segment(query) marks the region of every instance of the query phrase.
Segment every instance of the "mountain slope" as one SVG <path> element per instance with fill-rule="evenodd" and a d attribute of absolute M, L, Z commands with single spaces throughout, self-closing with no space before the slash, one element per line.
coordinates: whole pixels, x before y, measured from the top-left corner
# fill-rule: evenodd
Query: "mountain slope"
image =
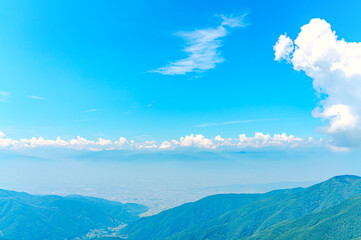
<path fill-rule="evenodd" d="M 317 212 L 321 210 L 335 205 L 350 198 L 361 194 L 361 178 L 354 176 L 339 176 L 319 184 L 312 186 L 294 194 L 284 195 L 283 193 L 263 200 L 255 202 L 238 209 L 231 211 L 220 217 L 201 226 L 195 228 L 191 228 L 184 231 L 169 238 L 173 240 L 180 239 L 206 239 L 210 240 L 227 239 L 245 239 L 280 222 L 288 220 L 294 220 L 311 213 Z"/>
<path fill-rule="evenodd" d="M 77 196 L 60 197 L 51 195 L 47 196 L 39 196 L 3 190 L 0 190 L 0 230 L 5 238 L 21 240 L 36 239 L 69 239 L 86 234 L 89 230 L 94 229 L 118 226 L 122 223 L 128 223 L 138 219 L 138 215 L 143 212 L 147 211 L 148 208 L 142 205 L 134 204 L 124 204 L 117 202 L 108 201 L 101 199 Z"/>
<path fill-rule="evenodd" d="M 361 216 L 361 197 L 360 196 L 345 201 L 335 206 L 290 222 L 278 224 L 248 239 L 251 240 L 264 240 L 268 239 L 281 240 L 295 240 L 293 239 L 302 240 L 337 239 L 339 240 L 348 239 L 361 239 L 361 224 L 360 220 Z"/>
<path fill-rule="evenodd" d="M 192 203 L 188 203 L 172 209 L 165 211 L 153 216 L 143 218 L 127 226 L 125 232 L 128 235 L 129 239 L 144 239 L 153 240 L 162 239 L 193 226 L 197 226 L 216 218 L 230 211 L 241 207 L 262 199 L 278 194 L 278 191 L 274 191 L 266 194 L 223 194 L 210 196 Z M 285 192 L 296 192 L 301 189 L 286 190 Z"/>
<path fill-rule="evenodd" d="M 209 201 L 200 201 L 189 204 L 187 208 L 181 206 L 151 217 L 137 221 L 124 229 L 124 233 L 128 235 L 130 240 L 139 240 L 145 237 L 150 240 L 154 239 L 184 240 L 189 239 L 196 240 L 205 239 L 209 240 L 224 239 L 245 239 L 277 224 L 284 221 L 288 221 L 297 219 L 309 214 L 317 212 L 340 203 L 345 200 L 361 194 L 361 178 L 354 176 L 340 176 L 310 187 L 305 189 L 279 190 L 264 194 L 257 194 L 257 197 L 251 194 L 247 194 L 247 199 L 253 199 L 238 205 L 237 202 L 245 196 L 239 195 L 237 200 L 237 195 L 224 195 L 223 200 L 229 197 L 236 199 L 232 209 L 226 209 L 222 212 L 219 212 L 211 217 L 205 217 L 200 220 L 194 220 L 198 217 L 194 213 L 202 209 L 202 216 L 207 216 L 214 211 L 212 207 L 214 196 L 208 197 Z M 216 204 L 223 205 L 222 200 Z M 186 212 L 191 210 L 190 215 Z"/>

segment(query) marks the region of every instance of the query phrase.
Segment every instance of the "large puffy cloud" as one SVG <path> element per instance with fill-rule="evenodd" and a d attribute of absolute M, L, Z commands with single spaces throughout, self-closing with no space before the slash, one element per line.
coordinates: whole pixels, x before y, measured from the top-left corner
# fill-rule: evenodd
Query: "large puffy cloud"
<path fill-rule="evenodd" d="M 121 137 L 116 141 L 100 138 L 96 141 L 89 140 L 79 136 L 76 138 L 68 141 L 64 140 L 59 137 L 55 140 L 45 139 L 43 137 L 26 139 L 26 138 L 18 140 L 6 137 L 4 133 L 0 131 L 0 148 L 9 148 L 16 149 L 23 148 L 52 147 L 78 149 L 83 149 L 95 151 L 104 150 L 126 149 L 131 150 L 170 150 L 178 148 L 191 148 L 215 150 L 225 148 L 249 148 L 272 147 L 293 147 L 301 145 L 313 145 L 317 142 L 311 138 L 307 140 L 290 135 L 282 134 L 276 134 L 272 136 L 268 134 L 257 133 L 252 137 L 248 137 L 244 134 L 240 134 L 238 138 L 223 138 L 219 135 L 213 138 L 207 138 L 201 134 L 196 135 L 192 134 L 182 137 L 178 140 L 174 140 L 160 142 L 154 141 L 135 142 L 133 139 L 129 141 L 123 137 Z"/>
<path fill-rule="evenodd" d="M 332 144 L 338 147 L 348 147 L 361 146 L 361 121 L 360 123 L 361 112 L 361 43 L 357 42 L 347 42 L 343 39 L 340 39 L 332 29 L 329 23 L 321 19 L 312 19 L 309 23 L 301 27 L 301 30 L 297 38 L 293 41 L 285 35 L 281 35 L 278 41 L 274 47 L 276 60 L 280 60 L 285 59 L 292 64 L 295 70 L 304 72 L 313 79 L 313 86 L 320 98 L 320 105 L 313 112 L 313 116 L 326 120 L 328 120 L 328 125 L 321 129 L 332 137 Z"/>

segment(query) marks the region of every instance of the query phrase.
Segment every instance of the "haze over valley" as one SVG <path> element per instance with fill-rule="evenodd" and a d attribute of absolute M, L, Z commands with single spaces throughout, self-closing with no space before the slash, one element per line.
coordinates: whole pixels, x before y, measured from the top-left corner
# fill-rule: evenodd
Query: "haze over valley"
<path fill-rule="evenodd" d="M 120 0 L 51 0 L 1 0 L 0 5 L 0 240 L 283 240 L 361 240 L 361 30 L 361 0 L 307 0 L 301 1 L 279 0 Z"/>

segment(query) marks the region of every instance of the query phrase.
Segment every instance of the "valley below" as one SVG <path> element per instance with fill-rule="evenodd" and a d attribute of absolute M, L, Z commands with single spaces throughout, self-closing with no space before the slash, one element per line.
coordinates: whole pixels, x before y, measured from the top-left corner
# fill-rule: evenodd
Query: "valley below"
<path fill-rule="evenodd" d="M 2 239 L 17 240 L 47 239 L 56 240 L 71 239 L 76 240 L 97 239 L 164 240 L 188 240 L 279 239 L 355 239 L 361 238 L 361 178 L 353 175 L 336 176 L 324 182 L 307 187 L 286 188 L 260 193 L 234 193 L 213 195 L 166 210 L 156 214 L 151 214 L 148 206 L 135 203 L 123 203 L 92 197 L 85 197 L 77 195 L 64 196 L 48 195 L 31 195 L 26 193 L 3 190 L 0 191 L 0 226 Z M 235 185 L 227 186 L 229 191 L 250 189 L 251 185 Z M 252 188 L 267 189 L 275 185 L 257 185 Z M 219 189 L 226 190 L 226 185 Z"/>

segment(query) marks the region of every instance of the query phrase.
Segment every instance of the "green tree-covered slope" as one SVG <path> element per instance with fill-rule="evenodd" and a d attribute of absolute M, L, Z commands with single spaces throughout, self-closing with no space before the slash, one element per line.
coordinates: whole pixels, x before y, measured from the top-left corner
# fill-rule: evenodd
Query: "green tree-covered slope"
<path fill-rule="evenodd" d="M 251 240 L 264 240 L 268 239 L 281 240 L 309 240 L 332 239 L 342 240 L 355 239 L 361 239 L 361 197 L 359 196 L 345 201 L 335 206 L 313 214 L 310 214 L 296 220 L 289 222 L 281 223 L 274 226 L 249 238 Z"/>
<path fill-rule="evenodd" d="M 133 223 L 129 224 L 125 231 L 129 236 L 129 239 L 148 239 L 150 240 L 163 239 L 176 233 L 189 228 L 193 226 L 197 228 L 201 224 L 210 222 L 210 221 L 219 217 L 230 211 L 247 205 L 251 203 L 277 194 L 275 191 L 267 194 L 225 194 L 209 196 L 193 203 L 188 203 L 172 209 L 165 211 L 153 216 L 143 218 Z M 291 191 L 296 192 L 299 190 L 296 189 Z"/>
<path fill-rule="evenodd" d="M 354 176 L 339 176 L 324 182 L 305 189 L 301 188 L 289 190 L 279 190 L 264 194 L 232 195 L 222 195 L 216 205 L 223 206 L 231 199 L 234 199 L 233 208 L 224 210 L 220 212 L 214 211 L 214 207 L 216 196 L 212 196 L 194 203 L 179 207 L 148 218 L 142 219 L 131 224 L 123 230 L 128 236 L 128 240 L 149 239 L 185 240 L 190 239 L 195 240 L 242 239 L 246 239 L 282 222 L 295 220 L 312 213 L 316 213 L 322 210 L 336 205 L 346 200 L 361 194 L 361 178 Z M 238 201 L 243 204 L 237 204 Z"/>
<path fill-rule="evenodd" d="M 105 228 L 111 226 L 117 226 L 123 223 L 128 223 L 138 219 L 138 215 L 143 212 L 148 211 L 146 206 L 135 204 L 124 204 L 117 202 L 113 202 L 101 199 L 88 197 L 74 196 L 63 197 L 50 195 L 48 196 L 38 196 L 10 191 L 0 190 L 0 230 L 4 238 L 20 240 L 32 240 L 36 239 L 40 240 L 44 239 L 55 240 L 72 239 L 87 233 L 92 229 Z"/>

